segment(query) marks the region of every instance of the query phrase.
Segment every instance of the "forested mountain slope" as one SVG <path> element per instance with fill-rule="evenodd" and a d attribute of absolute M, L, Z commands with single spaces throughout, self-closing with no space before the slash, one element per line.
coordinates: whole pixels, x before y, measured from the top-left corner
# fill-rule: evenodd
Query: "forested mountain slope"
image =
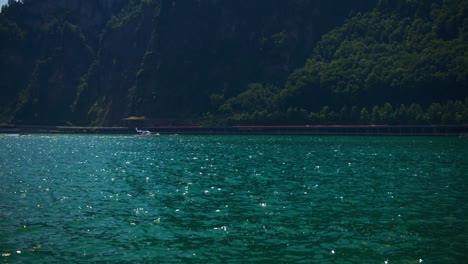
<path fill-rule="evenodd" d="M 297 69 L 290 75 L 284 86 L 279 87 L 269 84 L 253 84 L 248 90 L 229 100 L 220 108 L 229 115 L 232 123 L 263 124 L 277 123 L 279 119 L 283 123 L 366 123 L 421 124 L 439 124 L 464 123 L 468 122 L 467 102 L 468 86 L 468 1 L 380 1 L 377 7 L 370 12 L 356 14 L 342 25 L 325 34 L 317 44 L 304 66 Z"/>
<path fill-rule="evenodd" d="M 419 122 L 428 122 L 429 106 L 440 103 L 439 123 L 466 123 L 468 65 L 467 50 L 468 5 L 466 0 L 428 1 L 390 0 L 386 1 L 298 0 L 219 1 L 215 0 L 182 1 L 177 0 L 24 0 L 20 2 L 10 1 L 0 14 L 0 122 L 33 124 L 117 125 L 122 118 L 129 116 L 145 116 L 153 118 L 198 118 L 202 116 L 211 124 L 281 124 L 298 123 L 383 122 L 385 118 L 378 114 L 386 111 L 393 114 L 392 122 L 398 123 L 402 117 L 394 114 L 399 111 L 409 118 L 405 108 L 419 109 Z M 450 112 L 451 117 L 441 118 L 442 112 Z"/>

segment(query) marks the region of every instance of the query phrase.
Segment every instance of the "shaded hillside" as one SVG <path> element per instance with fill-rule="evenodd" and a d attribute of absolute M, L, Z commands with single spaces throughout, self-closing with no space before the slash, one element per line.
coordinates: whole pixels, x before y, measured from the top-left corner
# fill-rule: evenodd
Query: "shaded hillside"
<path fill-rule="evenodd" d="M 467 102 L 463 101 L 468 95 L 468 58 L 466 54 L 468 47 L 468 1 L 381 1 L 378 7 L 370 12 L 357 14 L 343 24 L 324 35 L 303 67 L 297 69 L 291 74 L 283 88 L 270 85 L 251 85 L 249 90 L 227 101 L 221 108 L 221 112 L 230 116 L 230 122 L 253 123 L 376 123 L 459 123 L 468 122 Z M 384 115 L 390 118 L 373 117 L 384 107 L 388 113 Z M 452 116 L 444 121 L 437 116 L 445 115 Z M 458 107 L 453 107 L 453 100 L 459 99 Z M 438 114 L 433 111 L 437 107 L 441 109 Z M 411 109 L 411 113 L 406 113 L 407 109 Z M 455 122 L 455 115 L 460 117 Z"/>
<path fill-rule="evenodd" d="M 126 0 L 85 0 L 81 1 L 25 0 L 22 3 L 11 1 L 8 7 L 3 7 L 0 16 L 0 79 L 0 90 L 2 94 L 0 101 L 0 118 L 3 122 L 22 123 L 60 123 L 75 120 L 71 108 L 80 78 L 85 74 L 96 57 L 99 48 L 100 34 L 110 17 L 125 5 Z"/>
<path fill-rule="evenodd" d="M 27 0 L 23 3 L 12 3 L 0 14 L 1 60 L 1 90 L 5 95 L 2 99 L 2 120 L 9 122 L 69 122 L 77 124 L 115 124 L 126 115 L 143 115 L 157 117 L 194 117 L 206 111 L 214 111 L 223 100 L 244 90 L 249 82 L 273 82 L 281 84 L 294 69 L 303 64 L 318 39 L 330 29 L 344 21 L 352 10 L 362 11 L 371 8 L 365 1 L 302 1 L 185 1 L 145 0 L 141 1 L 71 0 L 58 1 L 44 0 Z"/>
<path fill-rule="evenodd" d="M 0 122 L 14 123 L 115 125 L 126 116 L 146 116 L 156 118 L 196 118 L 210 115 L 215 123 L 298 123 L 318 122 L 316 116 L 325 107 L 336 112 L 344 107 L 371 111 L 374 104 L 383 108 L 385 101 L 394 106 L 418 104 L 425 110 L 432 103 L 445 103 L 449 100 L 463 99 L 467 96 L 466 25 L 467 0 L 441 1 L 419 1 L 389 0 L 372 3 L 368 1 L 320 0 L 261 0 L 257 1 L 215 0 L 184 1 L 180 0 L 25 0 L 20 3 L 12 1 L 0 14 L 0 89 Z M 331 122 L 331 118 L 326 117 L 319 122 Z"/>

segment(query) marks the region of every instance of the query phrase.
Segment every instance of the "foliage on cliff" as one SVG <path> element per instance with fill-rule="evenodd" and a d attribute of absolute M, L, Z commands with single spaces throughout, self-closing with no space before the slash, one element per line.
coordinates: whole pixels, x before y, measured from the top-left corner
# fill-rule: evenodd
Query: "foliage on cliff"
<path fill-rule="evenodd" d="M 249 95 L 258 96 L 248 91 L 226 102 L 221 108 L 231 119 L 249 123 L 274 123 L 276 119 L 294 123 L 419 123 L 423 124 L 444 123 L 468 123 L 467 104 L 463 102 L 468 92 L 468 58 L 466 54 L 468 47 L 468 1 L 381 1 L 377 7 L 370 12 L 356 14 L 342 25 L 324 35 L 303 67 L 297 69 L 290 75 L 283 88 L 273 94 L 265 94 L 262 101 L 269 102 L 268 108 L 259 103 L 256 109 L 247 108 L 240 110 L 231 107 L 239 101 L 250 101 Z M 371 118 L 371 109 L 390 108 L 392 118 Z M 427 108 L 427 112 L 423 114 L 413 112 L 408 116 L 397 112 Z M 437 114 L 430 110 L 441 103 L 447 105 Z M 451 99 L 460 99 L 457 110 L 453 109 Z M 462 115 L 457 118 L 440 119 L 440 115 L 457 115 Z M 360 111 L 364 113 L 361 119 Z"/>
<path fill-rule="evenodd" d="M 290 0 L 227 1 L 205 0 L 192 1 L 172 0 L 41 0 L 25 0 L 18 2 L 10 0 L 0 14 L 0 123 L 114 125 L 127 116 L 146 116 L 156 118 L 198 118 L 202 116 L 211 124 L 378 123 L 467 123 L 466 100 L 468 93 L 468 40 L 468 0 L 413 1 L 409 0 L 352 1 L 336 0 Z M 390 105 L 392 114 L 382 118 L 376 113 L 389 111 Z M 431 115 L 438 106 L 446 114 Z M 413 112 L 421 110 L 418 119 Z"/>

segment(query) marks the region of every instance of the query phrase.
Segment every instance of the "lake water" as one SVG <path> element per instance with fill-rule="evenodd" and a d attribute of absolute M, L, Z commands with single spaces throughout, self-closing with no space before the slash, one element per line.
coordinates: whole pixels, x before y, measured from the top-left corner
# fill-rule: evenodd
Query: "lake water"
<path fill-rule="evenodd" d="M 24 136 L 0 135 L 0 262 L 5 263 L 74 263 L 102 262 L 157 263 L 385 263 L 466 263 L 468 247 L 468 139 L 433 137 L 206 136 L 172 136 L 148 137 L 93 135 L 38 135 Z"/>

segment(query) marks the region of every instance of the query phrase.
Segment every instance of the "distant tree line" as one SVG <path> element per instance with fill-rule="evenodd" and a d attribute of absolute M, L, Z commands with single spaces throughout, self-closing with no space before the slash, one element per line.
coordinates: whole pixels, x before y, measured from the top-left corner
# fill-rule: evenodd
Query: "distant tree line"
<path fill-rule="evenodd" d="M 210 114 L 205 116 L 206 124 L 211 125 L 273 125 L 277 124 L 300 125 L 330 125 L 335 124 L 350 125 L 358 124 L 369 125 L 373 124 L 378 125 L 382 124 L 391 125 L 453 125 L 468 124 L 468 97 L 464 101 L 458 100 L 454 101 L 450 100 L 444 103 L 433 103 L 426 107 L 423 107 L 417 103 L 394 105 L 387 102 L 381 105 L 374 105 L 371 107 L 360 107 L 356 105 L 350 106 L 344 105 L 340 108 L 334 108 L 327 106 L 323 106 L 320 111 L 310 112 L 302 108 L 291 107 L 282 112 L 273 110 L 267 106 L 267 102 L 262 100 L 250 101 L 247 106 L 243 100 L 241 105 L 231 101 L 229 105 L 225 105 L 223 108 L 227 117 L 216 117 Z M 253 111 L 236 113 L 232 111 L 237 107 L 245 107 Z"/>

